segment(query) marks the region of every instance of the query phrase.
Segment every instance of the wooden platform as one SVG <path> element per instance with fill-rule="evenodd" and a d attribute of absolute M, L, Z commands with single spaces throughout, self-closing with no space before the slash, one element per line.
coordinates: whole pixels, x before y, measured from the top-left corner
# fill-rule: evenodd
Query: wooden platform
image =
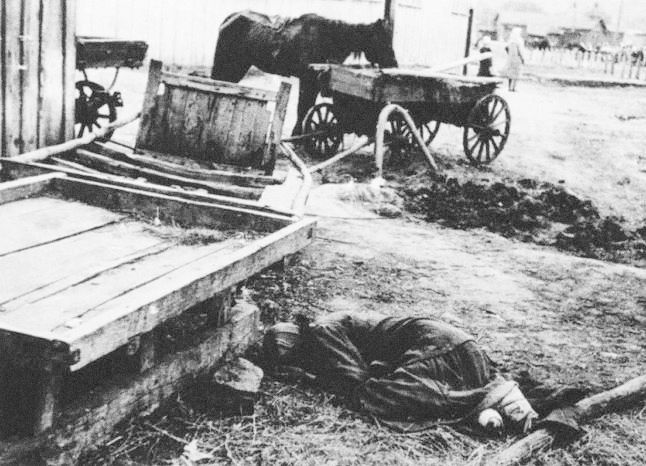
<path fill-rule="evenodd" d="M 146 340 L 148 334 L 165 321 L 231 287 L 307 245 L 312 237 L 315 222 L 236 206 L 197 201 L 101 182 L 68 177 L 62 174 L 49 174 L 0 184 L 0 271 L 0 390 L 3 394 L 0 409 L 6 434 L 38 434 L 52 428 L 58 417 L 57 400 L 63 374 L 78 370 L 126 345 Z M 20 386 L 36 387 L 23 393 Z M 151 363 L 141 360 L 142 367 L 150 367 Z"/>

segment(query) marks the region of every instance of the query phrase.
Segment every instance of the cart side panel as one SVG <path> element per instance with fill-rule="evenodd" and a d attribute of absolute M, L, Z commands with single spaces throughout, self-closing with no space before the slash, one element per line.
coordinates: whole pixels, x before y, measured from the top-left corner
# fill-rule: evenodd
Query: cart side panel
<path fill-rule="evenodd" d="M 368 70 L 342 66 L 331 66 L 328 86 L 332 91 L 370 101 L 375 100 L 381 100 L 374 94 L 379 87 L 378 79 L 380 74 L 375 70 Z"/>
<path fill-rule="evenodd" d="M 270 149 L 268 138 L 274 128 L 280 129 L 284 115 L 279 110 L 277 120 L 268 109 L 268 103 L 276 101 L 280 103 L 289 92 L 289 86 L 281 86 L 279 93 L 196 77 L 179 75 L 161 71 L 159 62 L 152 62 L 149 80 L 137 142 L 137 148 L 221 164 L 226 164 L 256 168 L 265 168 L 273 163 L 272 157 L 267 156 Z"/>

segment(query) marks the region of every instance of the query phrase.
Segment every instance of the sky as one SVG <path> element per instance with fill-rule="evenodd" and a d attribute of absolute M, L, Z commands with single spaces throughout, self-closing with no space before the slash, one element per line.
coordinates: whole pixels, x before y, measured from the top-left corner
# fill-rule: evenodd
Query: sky
<path fill-rule="evenodd" d="M 646 31 L 646 0 L 477 0 L 475 9 L 486 16 L 496 12 L 507 11 L 514 11 L 539 13 L 548 17 L 558 26 L 566 26 L 570 23 L 576 22 L 579 26 L 588 22 L 588 18 L 598 15 L 605 19 L 609 29 L 616 30 L 619 23 L 619 30 L 633 30 Z"/>

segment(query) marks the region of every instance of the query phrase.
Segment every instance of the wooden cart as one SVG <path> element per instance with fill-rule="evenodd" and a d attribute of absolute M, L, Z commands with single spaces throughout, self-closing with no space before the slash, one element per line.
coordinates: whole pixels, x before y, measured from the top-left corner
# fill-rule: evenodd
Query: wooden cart
<path fill-rule="evenodd" d="M 4 435 L 39 434 L 56 425 L 60 413 L 65 411 L 59 400 L 67 378 L 103 357 L 129 345 L 134 346 L 142 368 L 154 367 L 154 330 L 165 321 L 231 287 L 307 245 L 312 239 L 314 221 L 227 205 L 194 201 L 107 183 L 78 179 L 62 174 L 49 174 L 0 184 L 0 218 L 3 233 L 0 242 L 0 268 L 3 272 L 0 290 L 0 410 Z M 117 421 L 136 406 L 116 406 L 123 393 L 111 393 L 117 413 L 107 409 L 104 414 Z M 141 396 L 154 389 L 156 381 L 149 381 L 147 385 L 134 390 Z"/>
<path fill-rule="evenodd" d="M 315 221 L 302 219 L 291 208 L 279 209 L 262 202 L 266 191 L 284 186 L 274 175 L 275 153 L 289 88 L 282 85 L 282 92 L 266 92 L 205 79 L 184 77 L 163 72 L 160 62 L 153 62 L 137 142 L 137 153 L 120 153 L 106 145 L 87 145 L 71 151 L 75 141 L 0 161 L 3 176 L 12 180 L 0 184 L 0 414 L 0 434 L 13 440 L 0 441 L 0 464 L 24 464 L 30 454 L 54 457 L 53 464 L 69 464 L 85 449 L 105 440 L 116 423 L 128 416 L 151 409 L 257 338 L 258 311 L 227 313 L 225 304 L 232 288 L 249 277 L 295 253 L 312 241 Z M 200 303 L 207 317 L 195 336 L 198 344 L 184 351 L 159 356 L 160 327 Z M 106 377 L 105 363 L 115 358 L 135 372 Z M 204 171 L 181 162 L 210 163 L 212 168 Z M 79 380 L 94 381 L 86 390 Z M 266 108 L 273 99 L 274 112 Z"/>
<path fill-rule="evenodd" d="M 508 106 L 504 99 L 493 92 L 502 81 L 497 78 L 468 77 L 430 72 L 424 69 L 392 69 L 360 68 L 338 65 L 312 65 L 312 69 L 320 73 L 321 94 L 332 98 L 332 102 L 319 103 L 309 110 L 303 121 L 303 133 L 313 135 L 304 142 L 309 153 L 328 158 L 336 153 L 342 142 L 344 133 L 354 133 L 360 135 L 371 135 L 382 130 L 377 125 L 381 111 L 389 104 L 398 104 L 409 113 L 414 125 L 425 145 L 431 144 L 442 122 L 464 128 L 463 145 L 466 156 L 473 164 L 486 164 L 492 162 L 502 151 L 509 135 L 511 118 Z M 415 141 L 413 129 L 399 111 L 387 115 L 384 142 L 394 151 L 406 151 Z"/>

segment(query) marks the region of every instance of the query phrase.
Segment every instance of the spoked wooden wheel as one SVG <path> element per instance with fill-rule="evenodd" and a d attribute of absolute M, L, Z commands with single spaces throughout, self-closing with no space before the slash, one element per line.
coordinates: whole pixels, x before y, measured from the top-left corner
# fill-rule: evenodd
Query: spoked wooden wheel
<path fill-rule="evenodd" d="M 390 147 L 392 155 L 401 157 L 405 151 L 410 151 L 415 149 L 417 143 L 410 128 L 401 115 L 397 114 L 391 114 L 386 131 L 385 137 L 385 141 Z M 417 128 L 426 146 L 428 147 L 437 134 L 440 125 L 440 121 L 432 121 L 425 123 L 417 123 Z"/>
<path fill-rule="evenodd" d="M 118 92 L 110 93 L 97 83 L 87 80 L 82 80 L 75 83 L 77 94 L 75 105 L 75 120 L 77 127 L 75 132 L 77 137 L 82 137 L 86 129 L 91 133 L 95 127 L 98 129 L 116 120 L 117 114 L 116 107 L 122 105 L 121 97 Z M 104 136 L 108 138 L 113 134 L 113 130 Z"/>
<path fill-rule="evenodd" d="M 397 159 L 401 159 L 404 155 L 412 149 L 414 140 L 413 135 L 408 125 L 402 116 L 394 112 L 389 115 L 389 116 L 384 135 L 384 142 L 390 149 L 391 156 Z"/>
<path fill-rule="evenodd" d="M 427 147 L 429 146 L 436 136 L 439 130 L 440 125 L 440 121 L 429 121 L 428 123 L 418 124 L 418 130 Z"/>
<path fill-rule="evenodd" d="M 503 149 L 509 135 L 511 118 L 509 108 L 505 100 L 498 95 L 490 94 L 479 100 L 469 113 L 467 124 L 464 129 L 463 138 L 463 145 L 466 156 L 474 165 L 487 164 L 493 161 Z"/>
<path fill-rule="evenodd" d="M 319 103 L 309 109 L 303 121 L 302 128 L 302 134 L 313 134 L 312 137 L 307 138 L 304 143 L 306 151 L 312 155 L 321 158 L 328 158 L 336 154 L 343 139 L 343 133 L 338 119 L 334 113 L 334 109 L 333 104 L 327 103 Z"/>

